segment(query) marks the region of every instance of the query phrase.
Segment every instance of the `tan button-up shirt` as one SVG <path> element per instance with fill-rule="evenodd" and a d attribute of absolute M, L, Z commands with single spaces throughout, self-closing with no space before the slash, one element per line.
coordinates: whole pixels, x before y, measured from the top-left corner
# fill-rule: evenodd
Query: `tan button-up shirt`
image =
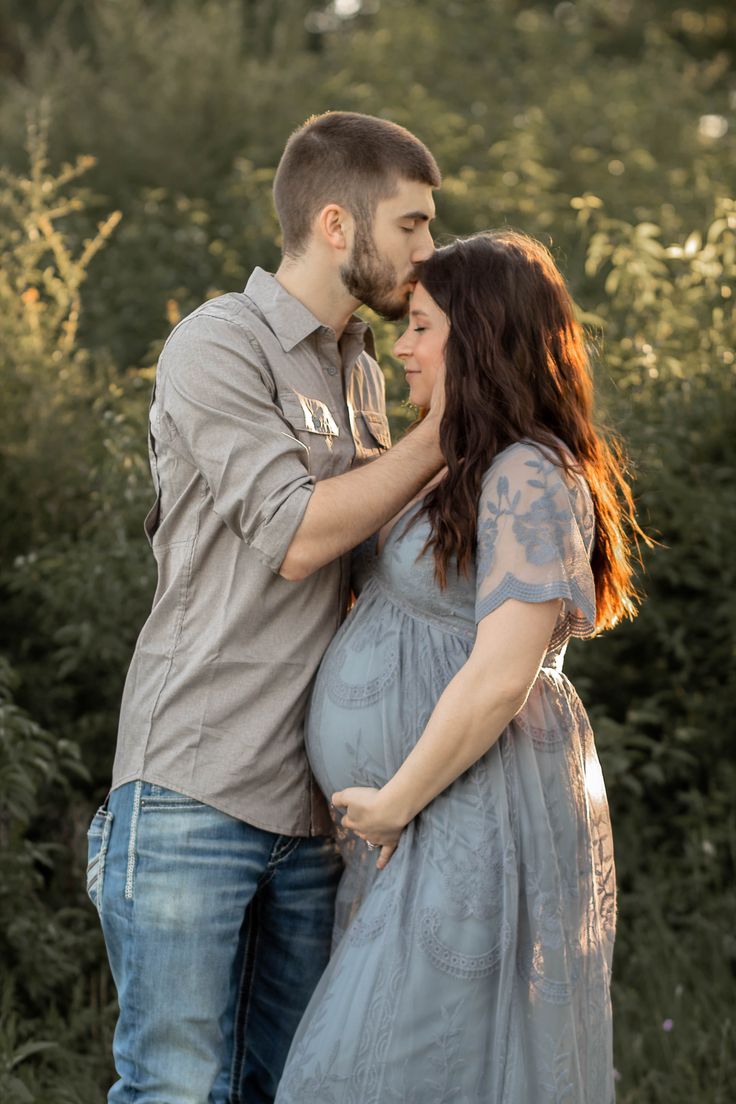
<path fill-rule="evenodd" d="M 123 693 L 113 787 L 138 778 L 179 791 L 263 829 L 301 836 L 329 831 L 327 808 L 311 777 L 304 750 L 303 723 L 310 686 L 321 657 L 344 615 L 348 594 L 348 557 L 338 559 L 301 581 L 287 581 L 277 573 L 305 511 L 316 479 L 334 476 L 390 447 L 382 374 L 364 344 L 373 342 L 364 322 L 352 318 L 340 340 L 266 272 L 256 268 L 243 294 L 228 294 L 202 305 L 175 328 L 161 353 L 150 411 L 150 459 L 157 500 L 145 523 L 159 572 L 152 610 L 138 640 Z"/>

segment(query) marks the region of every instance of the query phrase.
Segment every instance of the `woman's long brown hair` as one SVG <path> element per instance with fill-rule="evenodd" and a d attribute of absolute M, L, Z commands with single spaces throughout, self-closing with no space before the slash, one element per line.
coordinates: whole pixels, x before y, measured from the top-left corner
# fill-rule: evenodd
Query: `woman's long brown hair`
<path fill-rule="evenodd" d="M 588 484 L 595 509 L 596 534 L 592 558 L 599 632 L 634 614 L 639 600 L 633 581 L 633 560 L 639 558 L 639 542 L 652 543 L 637 522 L 622 447 L 610 434 L 607 441 L 593 425 L 593 387 L 583 332 L 575 317 L 572 299 L 549 251 L 536 241 L 514 230 L 483 232 L 442 247 L 418 266 L 418 280 L 449 319 L 450 329 L 445 352 L 446 378 L 446 407 L 440 427 L 440 443 L 448 468 L 446 477 L 428 493 L 424 507 L 432 529 L 426 546 L 433 551 L 437 581 L 444 588 L 451 561 L 466 575 L 474 561 L 478 503 L 483 475 L 499 451 L 524 438 L 547 446 L 565 470 L 581 472 Z"/>

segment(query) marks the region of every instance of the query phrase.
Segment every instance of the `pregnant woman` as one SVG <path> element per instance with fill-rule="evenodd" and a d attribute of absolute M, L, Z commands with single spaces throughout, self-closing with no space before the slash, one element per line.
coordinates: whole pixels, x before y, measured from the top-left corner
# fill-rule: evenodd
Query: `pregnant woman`
<path fill-rule="evenodd" d="M 440 432 L 447 468 L 420 498 L 354 555 L 356 604 L 325 656 L 316 684 L 308 727 L 308 751 L 320 786 L 344 815 L 339 833 L 347 867 L 339 890 L 335 951 L 296 1034 L 276 1104 L 609 1104 L 614 1098 L 609 985 L 615 924 L 615 874 L 605 789 L 587 716 L 562 667 L 567 641 L 607 628 L 635 610 L 629 544 L 641 536 L 618 454 L 606 445 L 591 423 L 592 392 L 583 339 L 563 280 L 543 246 L 515 232 L 495 232 L 455 241 L 421 265 L 408 329 L 397 344 L 415 404 L 426 407 L 437 372 L 445 372 L 446 407 Z"/>

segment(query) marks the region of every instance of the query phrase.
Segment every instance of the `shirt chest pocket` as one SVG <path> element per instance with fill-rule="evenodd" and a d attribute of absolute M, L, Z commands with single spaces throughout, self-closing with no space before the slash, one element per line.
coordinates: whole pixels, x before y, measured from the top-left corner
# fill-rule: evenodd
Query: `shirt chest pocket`
<path fill-rule="evenodd" d="M 343 436 L 335 417 L 326 402 L 293 390 L 279 395 L 279 403 L 287 420 L 292 427 L 297 437 L 310 451 L 310 459 L 313 449 L 318 456 L 321 451 L 331 455 L 337 441 Z"/>
<path fill-rule="evenodd" d="M 379 455 L 391 447 L 391 440 L 388 420 L 385 414 L 377 411 L 363 409 L 356 410 L 350 409 L 352 429 L 356 447 L 356 458 L 361 459 L 368 459 Z"/>

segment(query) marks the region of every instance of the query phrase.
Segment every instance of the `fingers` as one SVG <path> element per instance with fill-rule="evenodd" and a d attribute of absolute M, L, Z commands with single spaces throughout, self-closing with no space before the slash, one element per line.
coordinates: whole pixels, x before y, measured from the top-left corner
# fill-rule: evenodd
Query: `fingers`
<path fill-rule="evenodd" d="M 433 416 L 441 418 L 445 407 L 445 367 L 444 362 L 438 366 L 430 401 L 430 409 Z"/>
<path fill-rule="evenodd" d="M 396 849 L 397 844 L 389 844 L 381 847 L 378 859 L 376 865 L 377 869 L 384 869 Z"/>

